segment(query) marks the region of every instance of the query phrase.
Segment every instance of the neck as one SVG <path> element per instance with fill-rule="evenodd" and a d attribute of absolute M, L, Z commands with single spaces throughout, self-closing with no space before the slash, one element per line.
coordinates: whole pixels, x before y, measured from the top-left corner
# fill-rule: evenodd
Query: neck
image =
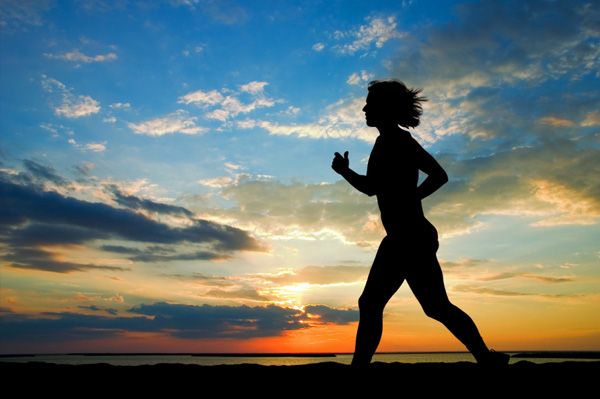
<path fill-rule="evenodd" d="M 384 136 L 392 134 L 397 134 L 401 131 L 404 131 L 396 124 L 383 124 L 379 126 L 377 126 L 378 132 L 379 130 L 380 135 Z"/>

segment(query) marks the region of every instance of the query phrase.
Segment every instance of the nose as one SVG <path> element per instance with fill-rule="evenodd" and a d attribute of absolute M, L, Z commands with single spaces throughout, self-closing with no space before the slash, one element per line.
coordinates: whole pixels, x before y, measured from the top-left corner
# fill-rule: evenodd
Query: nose
<path fill-rule="evenodd" d="M 367 105 L 365 105 L 362 109 L 363 112 L 366 112 L 367 110 Z"/>

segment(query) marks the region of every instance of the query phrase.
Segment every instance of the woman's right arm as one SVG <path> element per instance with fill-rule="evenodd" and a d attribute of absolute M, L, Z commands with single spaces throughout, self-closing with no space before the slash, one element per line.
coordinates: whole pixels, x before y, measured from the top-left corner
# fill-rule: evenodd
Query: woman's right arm
<path fill-rule="evenodd" d="M 349 168 L 348 152 L 346 151 L 343 158 L 339 153 L 336 152 L 332 163 L 332 168 L 349 182 L 354 188 L 363 193 L 370 196 L 375 195 L 375 190 L 370 180 L 367 176 L 359 174 Z"/>

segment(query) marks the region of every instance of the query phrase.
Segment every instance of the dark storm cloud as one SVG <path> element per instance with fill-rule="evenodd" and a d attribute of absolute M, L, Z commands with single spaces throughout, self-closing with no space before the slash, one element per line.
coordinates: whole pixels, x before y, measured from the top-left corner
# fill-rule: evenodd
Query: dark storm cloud
<path fill-rule="evenodd" d="M 151 200 L 140 198 L 136 196 L 123 194 L 116 186 L 112 185 L 109 188 L 113 194 L 115 201 L 119 204 L 125 207 L 136 210 L 141 209 L 162 214 L 181 215 L 190 217 L 194 214 L 185 208 L 156 202 Z"/>
<path fill-rule="evenodd" d="M 217 338 L 228 338 L 243 339 L 253 337 L 277 336 L 286 331 L 307 328 L 305 324 L 299 323 L 306 318 L 302 312 L 273 305 L 265 307 L 257 307 L 239 306 L 235 307 L 202 305 L 201 306 L 161 303 L 143 304 L 133 308 L 129 311 L 144 317 L 110 317 L 98 315 L 85 315 L 73 313 L 46 313 L 41 315 L 43 318 L 11 313 L 0 316 L 0 323 L 3 327 L 0 332 L 0 337 L 4 340 L 17 340 L 38 339 L 51 341 L 69 339 L 92 339 L 119 335 L 127 331 L 164 333 L 174 337 L 188 339 Z"/>
<path fill-rule="evenodd" d="M 261 250 L 259 243 L 244 231 L 233 227 L 199 219 L 191 219 L 192 225 L 180 229 L 151 219 L 127 209 L 119 209 L 106 204 L 89 202 L 66 196 L 56 192 L 46 191 L 26 180 L 1 173 L 0 178 L 0 234 L 3 242 L 9 244 L 7 259 L 16 267 L 30 268 L 61 272 L 101 267 L 100 265 L 81 265 L 53 260 L 48 252 L 37 248 L 42 245 L 71 244 L 81 244 L 96 239 L 114 238 L 145 243 L 158 243 L 168 245 L 187 243 L 202 245 L 202 250 L 176 255 L 147 252 L 134 255 L 139 261 L 217 259 L 229 258 L 231 252 L 241 250 Z M 48 170 L 32 165 L 30 170 L 36 170 L 36 176 L 56 182 L 61 180 L 55 178 Z M 165 205 L 166 209 L 174 210 Z"/>
<path fill-rule="evenodd" d="M 23 160 L 23 164 L 27 171 L 27 174 L 32 177 L 36 181 L 49 181 L 57 185 L 61 186 L 66 184 L 67 182 L 64 178 L 59 175 L 54 168 L 40 164 L 34 161 L 25 159 L 27 160 Z"/>
<path fill-rule="evenodd" d="M 279 336 L 286 331 L 310 328 L 309 324 L 303 322 L 307 320 L 306 314 L 296 310 L 273 305 L 263 307 L 194 305 L 159 303 L 143 304 L 132 308 L 128 311 L 139 316 L 126 317 L 121 316 L 87 315 L 69 312 L 55 313 L 45 313 L 35 316 L 20 314 L 12 312 L 0 312 L 0 340 L 7 342 L 14 341 L 59 342 L 67 340 L 77 340 L 116 337 L 128 332 L 140 332 L 163 333 L 173 337 L 185 339 L 200 339 L 221 338 L 244 339 L 255 337 L 266 337 Z M 345 324 L 357 320 L 357 311 L 333 309 L 322 305 L 309 306 L 312 314 L 319 314 L 324 322 L 340 324 Z M 92 311 L 114 313 L 109 309 L 93 306 L 84 308 Z"/>
<path fill-rule="evenodd" d="M 23 269 L 31 269 L 61 273 L 66 273 L 74 271 L 84 271 L 92 269 L 101 269 L 115 271 L 125 271 L 130 269 L 121 267 L 101 265 L 90 263 L 82 263 L 70 262 L 57 259 L 49 252 L 39 248 L 33 247 L 12 247 L 1 257 L 9 263 L 11 267 Z"/>
<path fill-rule="evenodd" d="M 590 2 L 561 0 L 557 1 L 530 0 L 526 1 L 501 1 L 487 0 L 459 5 L 456 10 L 456 19 L 451 19 L 449 23 L 434 28 L 426 27 L 424 31 L 402 42 L 401 56 L 394 63 L 397 76 L 402 76 L 419 85 L 427 85 L 433 82 L 456 82 L 464 79 L 494 84 L 503 81 L 548 79 L 570 72 L 581 74 L 597 71 L 598 40 L 600 36 L 600 13 Z"/>
<path fill-rule="evenodd" d="M 79 305 L 78 308 L 95 312 L 105 312 L 113 316 L 118 314 L 118 310 L 113 308 L 107 308 L 99 307 L 95 305 Z"/>
<path fill-rule="evenodd" d="M 149 246 L 143 249 L 137 248 L 127 247 L 116 245 L 104 245 L 99 248 L 105 251 L 129 255 L 128 258 L 133 261 L 144 262 L 161 262 L 183 260 L 219 260 L 231 258 L 225 253 L 203 250 L 185 253 L 181 253 L 172 248 L 161 246 Z"/>
<path fill-rule="evenodd" d="M 359 317 L 359 311 L 351 309 L 339 309 L 331 308 L 327 306 L 323 305 L 310 305 L 305 307 L 305 312 L 311 314 L 318 315 L 321 322 L 327 323 L 342 324 L 346 324 L 358 321 Z"/>

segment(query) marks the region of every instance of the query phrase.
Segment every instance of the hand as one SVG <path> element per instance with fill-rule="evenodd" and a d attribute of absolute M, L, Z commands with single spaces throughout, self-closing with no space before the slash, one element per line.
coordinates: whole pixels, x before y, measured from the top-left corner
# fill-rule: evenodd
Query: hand
<path fill-rule="evenodd" d="M 348 151 L 346 151 L 343 157 L 337 152 L 335 153 L 334 158 L 332 162 L 332 167 L 338 174 L 342 174 L 349 169 L 349 164 Z"/>

